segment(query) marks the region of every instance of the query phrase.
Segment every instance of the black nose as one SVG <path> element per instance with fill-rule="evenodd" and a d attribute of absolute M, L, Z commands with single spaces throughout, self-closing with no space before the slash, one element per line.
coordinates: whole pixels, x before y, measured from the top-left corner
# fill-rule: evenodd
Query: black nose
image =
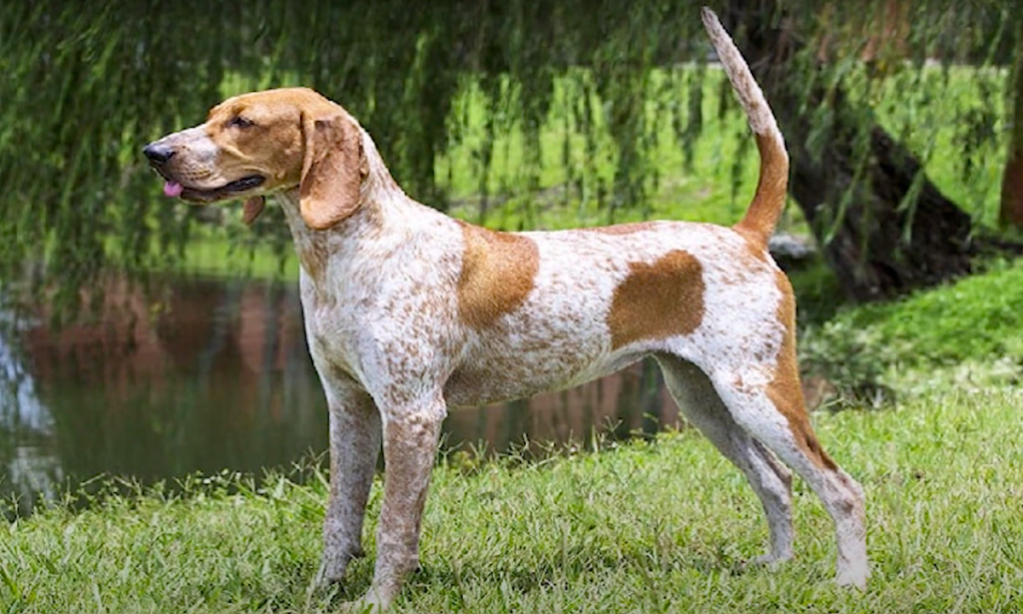
<path fill-rule="evenodd" d="M 144 155 L 149 159 L 152 164 L 157 165 L 162 165 L 168 162 L 174 155 L 174 151 L 168 147 L 153 143 L 146 146 L 143 150 Z"/>

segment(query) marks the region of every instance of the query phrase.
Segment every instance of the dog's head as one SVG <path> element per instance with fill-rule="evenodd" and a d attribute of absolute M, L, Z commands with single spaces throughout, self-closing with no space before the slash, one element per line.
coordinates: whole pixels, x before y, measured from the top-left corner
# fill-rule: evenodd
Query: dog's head
<path fill-rule="evenodd" d="M 245 220 L 251 223 L 262 209 L 263 195 L 298 187 L 301 215 L 310 229 L 321 230 L 333 226 L 353 213 L 359 205 L 361 184 L 368 172 L 361 127 L 343 108 L 308 88 L 287 88 L 247 94 L 231 98 L 211 109 L 205 123 L 164 137 L 146 146 L 143 150 L 151 165 L 166 181 L 164 194 L 199 203 L 208 203 L 232 199 L 246 199 Z"/>

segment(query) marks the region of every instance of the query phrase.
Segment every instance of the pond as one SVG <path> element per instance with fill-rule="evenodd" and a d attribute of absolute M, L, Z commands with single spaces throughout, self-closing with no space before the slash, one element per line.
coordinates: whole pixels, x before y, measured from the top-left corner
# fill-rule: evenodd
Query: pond
<path fill-rule="evenodd" d="M 323 455 L 327 445 L 327 405 L 306 348 L 297 283 L 220 278 L 171 276 L 151 280 L 145 290 L 114 277 L 104 282 L 104 303 L 95 322 L 50 329 L 45 305 L 29 315 L 6 312 L 0 331 L 0 494 L 21 513 L 29 513 L 39 497 L 53 498 L 99 477 L 125 477 L 143 484 L 174 480 L 198 472 L 210 474 L 226 470 L 261 476 L 265 468 L 287 469 Z M 449 450 L 500 453 L 529 443 L 535 451 L 546 445 L 588 444 L 596 431 L 617 438 L 651 433 L 678 422 L 678 411 L 662 388 L 659 372 L 653 364 L 641 363 L 613 376 L 570 390 L 472 410 L 453 410 L 444 424 L 444 447 Z"/>

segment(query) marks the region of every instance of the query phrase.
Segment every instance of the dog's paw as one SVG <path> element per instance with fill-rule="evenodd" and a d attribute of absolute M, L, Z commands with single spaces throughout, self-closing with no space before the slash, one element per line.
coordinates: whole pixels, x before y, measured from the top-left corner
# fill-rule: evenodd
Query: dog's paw
<path fill-rule="evenodd" d="M 322 564 L 315 575 L 311 584 L 314 590 L 322 590 L 327 588 L 331 585 L 340 582 L 343 577 L 343 573 L 330 573 Z"/>
<path fill-rule="evenodd" d="M 399 586 L 390 584 L 372 586 L 362 597 L 357 600 L 346 603 L 342 605 L 341 611 L 347 614 L 379 614 L 389 609 L 399 591 Z"/>
<path fill-rule="evenodd" d="M 342 604 L 340 611 L 345 614 L 380 614 L 388 608 L 389 604 L 368 596 L 360 599 Z"/>
<path fill-rule="evenodd" d="M 771 570 L 775 570 L 780 566 L 793 558 L 792 553 L 778 554 L 769 552 L 756 557 L 750 561 L 750 566 L 761 567 L 765 567 Z"/>
<path fill-rule="evenodd" d="M 844 587 L 848 587 L 865 590 L 870 576 L 869 569 L 864 565 L 862 566 L 852 566 L 840 570 L 836 576 L 835 581 L 837 585 Z"/>
<path fill-rule="evenodd" d="M 344 553 L 340 555 L 331 556 L 325 553 L 321 560 L 321 563 L 312 583 L 313 588 L 318 590 L 327 588 L 332 585 L 339 583 L 343 580 L 348 565 L 351 560 L 365 556 L 365 552 L 360 548 L 351 553 Z"/>
<path fill-rule="evenodd" d="M 330 565 L 324 560 L 321 564 L 310 585 L 310 590 L 317 591 L 326 589 L 335 584 L 339 583 L 343 580 L 347 566 Z"/>

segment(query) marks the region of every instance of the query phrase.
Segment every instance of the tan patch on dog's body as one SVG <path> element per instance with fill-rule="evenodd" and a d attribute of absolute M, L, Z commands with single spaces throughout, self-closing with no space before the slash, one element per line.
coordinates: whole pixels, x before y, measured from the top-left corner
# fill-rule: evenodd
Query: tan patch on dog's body
<path fill-rule="evenodd" d="M 539 255 L 537 245 L 533 240 L 521 235 L 493 231 L 459 221 L 462 228 L 465 245 L 462 267 L 458 283 L 458 306 L 460 321 L 473 328 L 481 329 L 494 323 L 497 319 L 521 306 L 534 286 L 534 282 L 539 266 Z"/>
<path fill-rule="evenodd" d="M 770 261 L 770 255 L 768 249 L 760 237 L 757 233 L 741 226 L 736 226 L 731 228 L 744 239 L 747 249 L 747 253 L 750 259 L 751 264 L 762 264 Z"/>
<path fill-rule="evenodd" d="M 805 401 L 800 383 L 795 341 L 795 301 L 791 286 L 785 274 L 779 270 L 776 274 L 776 282 L 782 295 L 777 310 L 777 316 L 785 330 L 781 347 L 778 353 L 774 376 L 767 388 L 767 394 L 777 409 L 786 419 L 797 443 L 819 467 L 835 470 L 837 466 L 821 447 L 810 424 L 805 406 Z"/>
<path fill-rule="evenodd" d="M 702 265 L 693 255 L 683 250 L 672 250 L 651 264 L 639 262 L 631 263 L 629 276 L 616 288 L 607 320 L 612 339 L 612 350 L 642 339 L 661 339 L 677 335 L 685 335 L 694 331 L 702 321 L 704 313 L 704 296 L 705 288 Z"/>

